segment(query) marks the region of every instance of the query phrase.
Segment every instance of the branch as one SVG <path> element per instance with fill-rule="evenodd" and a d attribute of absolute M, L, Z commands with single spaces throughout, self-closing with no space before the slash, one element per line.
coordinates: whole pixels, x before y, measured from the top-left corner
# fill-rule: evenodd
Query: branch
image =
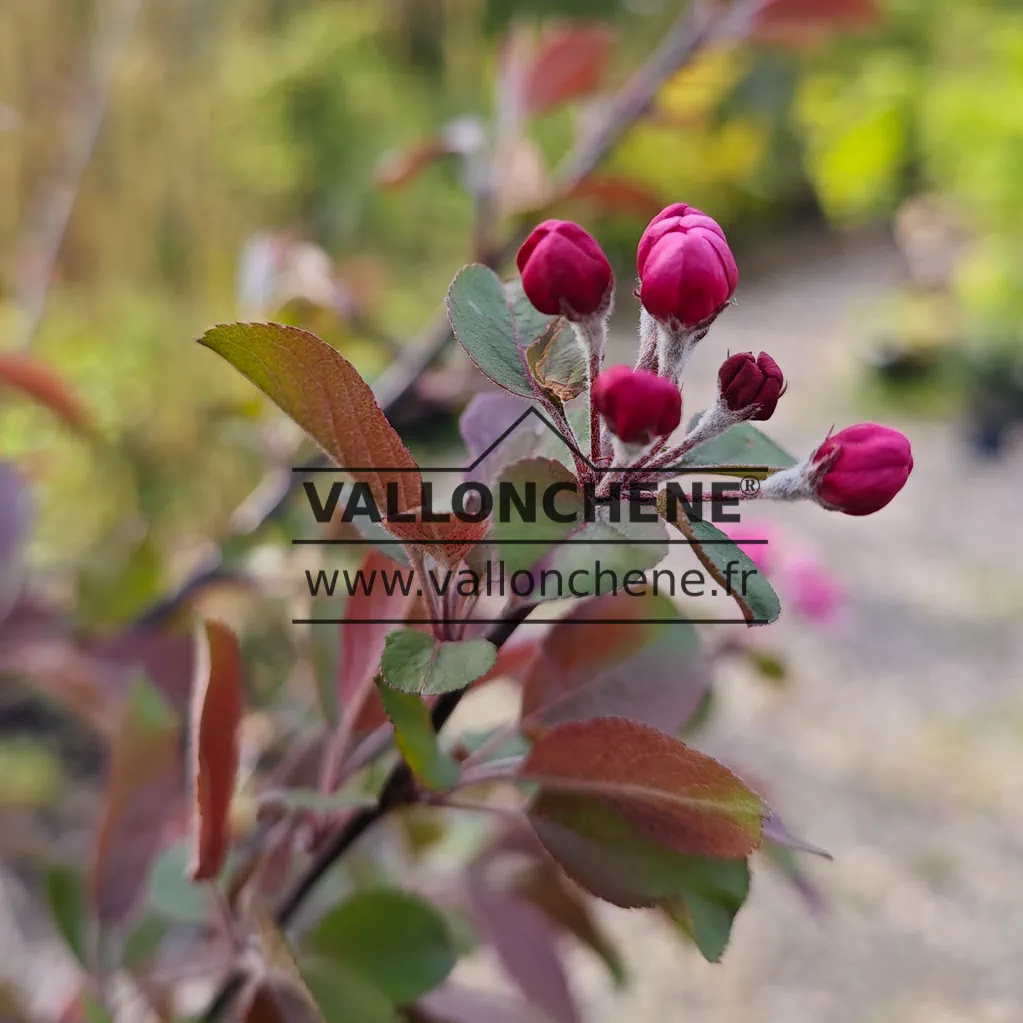
<path fill-rule="evenodd" d="M 323 845 L 290 890 L 283 897 L 275 914 L 276 924 L 282 928 L 288 926 L 307 898 L 327 872 L 371 826 L 397 808 L 415 802 L 415 791 L 411 770 L 402 760 L 393 768 L 385 782 L 375 805 L 358 812 Z M 225 1013 L 245 985 L 246 975 L 237 969 L 224 979 L 197 1023 L 213 1023 Z M 534 605 L 526 604 L 506 608 L 499 621 L 488 630 L 486 637 L 499 650 L 532 611 Z M 433 706 L 431 717 L 435 731 L 439 732 L 450 718 L 468 689 L 442 694 Z"/>
<path fill-rule="evenodd" d="M 766 0 L 742 0 L 730 6 L 694 0 L 669 31 L 662 44 L 612 100 L 606 121 L 596 133 L 578 140 L 556 176 L 558 199 L 567 198 L 583 179 L 592 172 L 635 121 L 644 114 L 667 79 L 695 56 L 706 43 L 727 35 L 744 33 Z M 412 392 L 418 378 L 451 340 L 450 326 L 443 311 L 409 348 L 378 380 L 373 389 L 385 414 L 389 414 Z M 292 494 L 301 486 L 307 476 L 279 468 L 269 474 L 232 517 L 232 539 L 249 535 L 282 515 Z M 141 613 L 134 623 L 138 629 L 165 623 L 208 585 L 231 574 L 223 565 L 223 543 L 172 591 Z M 510 259 L 521 240 L 521 233 L 515 230 L 485 261 L 496 271 Z M 309 465 L 327 465 L 329 460 L 320 453 Z"/>

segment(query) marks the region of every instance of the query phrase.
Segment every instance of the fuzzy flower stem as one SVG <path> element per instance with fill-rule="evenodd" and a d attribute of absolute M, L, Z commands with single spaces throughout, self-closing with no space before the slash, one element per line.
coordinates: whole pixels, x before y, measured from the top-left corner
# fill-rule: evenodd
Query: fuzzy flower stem
<path fill-rule="evenodd" d="M 587 392 L 590 438 L 590 460 L 594 465 L 598 464 L 602 452 L 600 416 L 592 397 L 592 388 L 601 370 L 607 333 L 607 319 L 610 314 L 610 309 L 607 314 L 591 317 L 573 322 L 572 326 L 581 344 L 587 353 L 588 363 L 588 387 Z"/>

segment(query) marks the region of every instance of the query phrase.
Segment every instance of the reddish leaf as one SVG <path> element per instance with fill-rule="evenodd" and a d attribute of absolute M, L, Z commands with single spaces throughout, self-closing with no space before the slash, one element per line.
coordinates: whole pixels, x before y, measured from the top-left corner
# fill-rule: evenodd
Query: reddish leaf
<path fill-rule="evenodd" d="M 469 464 L 475 467 L 465 469 L 465 479 L 490 484 L 507 464 L 535 453 L 548 428 L 535 416 L 529 416 L 517 425 L 507 437 L 500 439 L 530 409 L 530 404 L 519 396 L 503 391 L 491 390 L 476 394 L 469 402 L 459 420 L 459 430 L 468 452 Z"/>
<path fill-rule="evenodd" d="M 387 486 L 391 485 L 399 512 L 411 510 L 420 504 L 421 481 L 416 463 L 380 408 L 370 388 L 347 359 L 315 335 L 294 327 L 268 323 L 231 323 L 212 327 L 198 341 L 222 356 L 265 393 L 356 480 L 367 484 L 379 509 L 388 508 Z"/>
<path fill-rule="evenodd" d="M 151 863 L 159 849 L 165 827 L 172 817 L 182 789 L 178 721 L 156 691 L 143 680 L 135 683 L 128 700 L 114 741 L 93 867 L 93 890 L 97 916 L 102 924 L 118 925 L 129 916 L 145 886 Z"/>
<path fill-rule="evenodd" d="M 191 632 L 178 629 L 146 629 L 127 632 L 121 635 L 87 643 L 84 649 L 91 655 L 116 667 L 121 676 L 129 680 L 141 672 L 174 710 L 183 714 L 188 707 L 196 671 L 196 643 Z M 127 689 L 129 681 L 123 684 L 123 690 Z"/>
<path fill-rule="evenodd" d="M 710 671 L 693 626 L 682 622 L 672 600 L 651 595 L 636 598 L 623 593 L 577 602 L 571 613 L 542 638 L 540 651 L 524 680 L 521 716 L 523 731 L 535 735 L 560 722 L 615 715 L 626 716 L 673 734 L 688 721 L 711 685 Z"/>
<path fill-rule="evenodd" d="M 755 21 L 754 34 L 756 38 L 776 42 L 797 44 L 810 41 L 835 32 L 866 27 L 879 20 L 881 13 L 876 0 L 766 0 Z"/>
<path fill-rule="evenodd" d="M 342 713 L 353 723 L 355 731 L 367 730 L 387 721 L 376 689 L 372 684 L 378 670 L 387 635 L 403 622 L 415 599 L 414 594 L 404 595 L 398 586 L 390 596 L 383 586 L 370 584 L 368 593 L 360 589 L 346 601 L 344 612 L 344 622 L 339 628 L 340 660 L 338 682 L 338 700 Z M 365 580 L 379 579 L 396 571 L 400 566 L 375 549 L 370 549 L 359 568 Z"/>
<path fill-rule="evenodd" d="M 449 153 L 449 149 L 443 140 L 434 139 L 424 141 L 406 148 L 388 153 L 379 163 L 374 178 L 378 187 L 387 190 L 397 190 L 406 186 L 418 177 L 427 166 Z"/>
<path fill-rule="evenodd" d="M 541 1023 L 540 1019 L 525 1005 L 485 992 L 462 986 L 447 984 L 430 993 L 416 1003 L 411 1018 L 416 1023 L 482 1023 Z"/>
<path fill-rule="evenodd" d="M 421 505 L 422 480 L 415 461 L 377 403 L 372 391 L 349 361 L 315 335 L 294 327 L 270 323 L 231 323 L 210 328 L 198 341 L 222 356 L 265 393 L 358 482 L 366 484 L 381 515 L 415 512 Z M 387 528 L 394 536 L 430 552 L 447 564 L 457 563 L 468 548 L 447 541 L 476 540 L 485 535 L 487 523 L 467 523 L 456 520 L 445 523 L 386 521 Z"/>
<path fill-rule="evenodd" d="M 84 405 L 67 384 L 53 369 L 33 354 L 21 352 L 8 351 L 0 353 L 0 386 L 13 388 L 46 407 L 72 428 L 85 433 L 91 432 L 93 428 L 93 418 Z"/>
<path fill-rule="evenodd" d="M 480 874 L 470 876 L 468 889 L 478 928 L 487 936 L 506 972 L 522 992 L 555 1023 L 579 1023 L 580 1017 L 552 931 L 544 917 L 533 905 L 489 884 Z"/>
<path fill-rule="evenodd" d="M 523 100 L 523 109 L 527 116 L 545 113 L 567 102 L 587 96 L 599 87 L 609 64 L 615 39 L 614 33 L 607 27 L 597 24 L 569 24 L 554 27 L 542 36 L 525 84 Z"/>
<path fill-rule="evenodd" d="M 618 984 L 625 981 L 624 967 L 617 950 L 598 925 L 585 896 L 576 888 L 565 882 L 561 874 L 549 860 L 541 860 L 533 863 L 513 881 L 512 887 L 516 895 L 538 907 L 548 919 L 572 935 L 599 955 Z"/>
<path fill-rule="evenodd" d="M 188 633 L 150 630 L 133 632 L 110 638 L 77 642 L 70 634 L 70 627 L 62 613 L 24 598 L 18 602 L 0 626 L 0 670 L 22 675 L 35 687 L 63 705 L 103 736 L 112 736 L 120 721 L 121 705 L 137 676 L 144 675 L 175 712 L 185 712 L 194 673 L 195 643 Z"/>
<path fill-rule="evenodd" d="M 661 209 L 664 204 L 661 196 L 646 186 L 621 176 L 593 174 L 582 179 L 564 199 L 588 203 L 594 207 L 599 215 L 630 215 L 643 219 L 649 218 Z"/>
<path fill-rule="evenodd" d="M 474 688 L 496 679 L 506 679 L 520 683 L 539 655 L 541 647 L 541 639 L 527 634 L 521 629 L 516 632 L 511 640 L 503 645 L 498 653 L 497 661 L 488 673 L 472 684 Z"/>
<path fill-rule="evenodd" d="M 116 667 L 85 654 L 67 637 L 56 634 L 40 623 L 38 633 L 20 631 L 19 623 L 29 618 L 15 608 L 4 623 L 0 637 L 0 671 L 24 676 L 32 686 L 68 709 L 102 736 L 111 737 L 116 732 L 124 692 L 121 673 Z"/>
<path fill-rule="evenodd" d="M 723 765 L 674 738 L 648 726 L 622 718 L 606 717 L 556 726 L 538 740 L 520 768 L 520 778 L 541 783 L 541 801 L 545 792 L 581 795 L 614 811 L 652 842 L 681 853 L 731 858 L 745 857 L 761 844 L 766 805 Z"/>
<path fill-rule="evenodd" d="M 194 787 L 192 814 L 192 849 L 189 873 L 193 881 L 211 880 L 219 875 L 230 844 L 229 813 L 234 792 L 239 760 L 238 729 L 244 708 L 241 661 L 237 638 L 224 624 L 209 620 L 205 625 L 204 641 L 200 639 L 200 661 L 192 703 L 191 754 L 191 775 Z"/>

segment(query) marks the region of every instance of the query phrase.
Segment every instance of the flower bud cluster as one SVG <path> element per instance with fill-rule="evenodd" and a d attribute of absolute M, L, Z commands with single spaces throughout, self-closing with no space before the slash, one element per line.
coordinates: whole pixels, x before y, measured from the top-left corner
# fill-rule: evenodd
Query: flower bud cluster
<path fill-rule="evenodd" d="M 551 219 L 537 226 L 519 250 L 517 261 L 525 294 L 541 313 L 563 316 L 572 324 L 589 355 L 589 390 L 594 457 L 625 459 L 624 469 L 639 463 L 649 473 L 740 422 L 770 420 L 786 388 L 783 372 L 769 353 L 742 352 L 727 357 L 718 371 L 718 396 L 677 447 L 663 453 L 659 462 L 652 461 L 682 420 L 681 376 L 694 349 L 731 301 L 739 280 L 736 262 L 720 224 L 699 210 L 679 202 L 664 209 L 648 224 L 638 244 L 636 296 L 641 304 L 640 349 L 635 368 L 619 366 L 601 370 L 606 326 L 613 305 L 614 279 L 611 265 L 596 240 L 578 224 Z M 830 436 L 807 458 L 795 467 L 772 474 L 756 496 L 767 499 L 811 499 L 828 509 L 855 515 L 871 514 L 887 505 L 905 484 L 914 466 L 909 442 L 900 432 L 874 424 L 860 424 Z"/>

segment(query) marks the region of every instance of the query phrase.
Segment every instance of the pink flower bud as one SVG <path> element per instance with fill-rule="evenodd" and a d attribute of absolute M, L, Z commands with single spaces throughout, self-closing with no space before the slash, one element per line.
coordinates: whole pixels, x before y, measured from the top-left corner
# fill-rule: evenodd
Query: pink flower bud
<path fill-rule="evenodd" d="M 627 444 L 647 444 L 654 437 L 668 435 L 680 425 L 682 414 L 682 397 L 678 387 L 671 382 L 646 370 L 634 370 L 621 364 L 600 373 L 592 387 L 592 399 L 611 433 Z"/>
<path fill-rule="evenodd" d="M 666 208 L 652 220 L 642 235 L 637 252 L 637 269 L 640 280 L 639 297 L 645 309 L 661 322 L 677 321 L 681 326 L 691 328 L 712 319 L 730 299 L 738 282 L 737 266 L 724 234 L 718 223 L 700 211 L 683 204 L 675 204 Z"/>
<path fill-rule="evenodd" d="M 890 502 L 906 483 L 914 465 L 909 440 L 900 432 L 877 424 L 868 423 L 855 425 L 827 438 L 813 454 L 810 461 L 811 480 L 817 499 L 826 507 L 852 515 L 867 515 L 878 511 Z"/>
<path fill-rule="evenodd" d="M 535 308 L 546 315 L 561 315 L 575 321 L 606 312 L 610 305 L 613 287 L 613 273 L 607 259 L 596 240 L 580 226 L 572 222 L 551 219 L 537 225 L 519 250 L 516 259 L 525 293 Z"/>
<path fill-rule="evenodd" d="M 743 418 L 761 421 L 770 419 L 784 390 L 784 380 L 782 372 L 771 356 L 763 352 L 756 359 L 750 351 L 730 356 L 720 367 L 718 376 L 721 399 L 732 413 L 751 412 Z"/>

